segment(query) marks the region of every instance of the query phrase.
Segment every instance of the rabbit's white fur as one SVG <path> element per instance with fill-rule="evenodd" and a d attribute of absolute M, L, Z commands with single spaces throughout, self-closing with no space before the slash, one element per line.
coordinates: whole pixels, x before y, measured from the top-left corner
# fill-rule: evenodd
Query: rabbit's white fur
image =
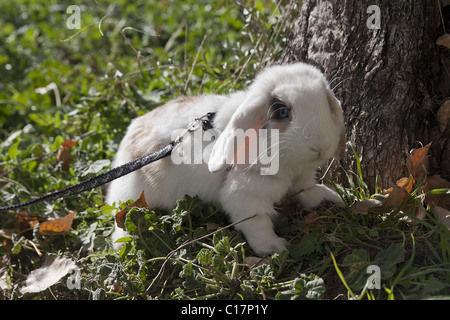
<path fill-rule="evenodd" d="M 204 202 L 220 203 L 233 222 L 255 215 L 255 217 L 236 225 L 256 253 L 263 255 L 282 251 L 285 247 L 285 240 L 274 233 L 272 220 L 275 213 L 274 205 L 287 195 L 302 190 L 297 197 L 305 207 L 311 208 L 317 206 L 324 200 L 343 203 L 338 194 L 324 185 L 318 185 L 315 180 L 315 169 L 329 159 L 341 155 L 345 146 L 343 113 L 339 102 L 333 95 L 323 74 L 313 66 L 302 63 L 266 68 L 246 90 L 224 96 L 212 95 L 178 98 L 132 121 L 117 153 L 114 166 L 126 163 L 155 150 L 173 139 L 173 132 L 186 128 L 193 119 L 209 112 L 216 112 L 213 124 L 215 131 L 224 132 L 240 128 L 245 129 L 278 128 L 280 132 L 279 139 L 279 169 L 275 175 L 263 175 L 250 165 L 230 167 L 225 161 L 225 152 L 234 143 L 223 133 L 218 136 L 206 157 L 210 159 L 210 163 L 175 165 L 169 156 L 112 182 L 108 188 L 107 203 L 137 199 L 144 190 L 148 206 L 172 209 L 178 199 L 182 199 L 187 194 L 193 196 L 198 195 Z M 290 117 L 286 119 L 272 119 L 269 110 L 275 97 L 290 108 Z M 128 234 L 117 226 L 112 236 L 113 241 Z"/>

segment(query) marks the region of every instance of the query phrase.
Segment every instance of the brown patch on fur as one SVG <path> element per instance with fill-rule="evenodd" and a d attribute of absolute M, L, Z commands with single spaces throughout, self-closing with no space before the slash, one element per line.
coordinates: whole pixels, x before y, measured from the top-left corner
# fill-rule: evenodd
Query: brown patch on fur
<path fill-rule="evenodd" d="M 155 151 L 165 144 L 161 141 L 149 141 L 149 137 L 153 136 L 158 137 L 152 133 L 155 122 L 157 118 L 158 109 L 154 109 L 153 111 L 133 120 L 134 121 L 132 130 L 128 132 L 124 138 L 123 144 L 124 144 L 127 155 L 130 161 L 134 160 L 147 154 Z"/>

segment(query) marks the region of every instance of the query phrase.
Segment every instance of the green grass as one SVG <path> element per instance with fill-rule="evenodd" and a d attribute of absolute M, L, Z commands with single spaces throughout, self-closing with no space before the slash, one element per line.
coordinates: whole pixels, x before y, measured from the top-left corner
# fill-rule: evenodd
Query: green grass
<path fill-rule="evenodd" d="M 400 299 L 450 297 L 450 232 L 428 213 L 425 219 L 411 223 L 403 219 L 409 212 L 386 215 L 353 215 L 352 208 L 357 201 L 375 197 L 379 186 L 367 186 L 362 175 L 356 146 L 354 150 L 357 168 L 341 168 L 347 175 L 346 188 L 334 184 L 349 207 L 342 209 L 326 203 L 314 211 L 304 209 L 287 201 L 276 223 L 277 233 L 289 240 L 288 251 L 268 257 L 252 268 L 246 264 L 254 254 L 241 235 L 233 229 L 221 208 L 189 197 L 178 202 L 171 211 L 131 209 L 125 223 L 139 237 L 124 239 L 123 250 L 113 251 L 108 241 L 117 207 L 103 206 L 104 192 L 101 188 L 65 199 L 30 207 L 29 212 L 47 219 L 63 217 L 72 211 L 76 212 L 71 232 L 49 236 L 39 234 L 39 224 L 31 228 L 19 224 L 16 211 L 0 213 L 0 285 L 0 299 L 337 299 Z M 83 180 L 107 169 L 130 120 L 181 94 L 225 93 L 245 87 L 257 71 L 278 58 L 297 11 L 268 1 L 190 1 L 84 2 L 81 6 L 81 30 L 66 29 L 66 6 L 54 1 L 9 1 L 2 5 L 0 18 L 0 204 L 12 203 L 29 199 Z M 42 258 L 39 254 L 69 257 L 77 261 L 77 269 L 46 290 L 30 294 L 20 293 L 25 277 L 41 266 Z M 66 139 L 79 141 L 69 151 L 73 159 L 67 171 L 57 159 L 58 150 Z M 366 284 L 370 264 L 381 267 L 381 289 L 368 289 Z M 313 221 L 304 217 L 315 211 L 320 218 Z M 55 91 L 46 86 L 55 82 Z M 75 277 L 78 285 L 70 286 Z"/>

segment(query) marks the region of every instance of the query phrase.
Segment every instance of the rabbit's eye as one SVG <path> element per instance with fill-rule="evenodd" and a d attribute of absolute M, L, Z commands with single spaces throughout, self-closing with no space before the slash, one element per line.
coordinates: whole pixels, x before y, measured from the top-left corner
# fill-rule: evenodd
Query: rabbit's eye
<path fill-rule="evenodd" d="M 272 103 L 271 108 L 271 117 L 272 119 L 281 120 L 286 119 L 290 117 L 290 112 L 289 108 L 282 102 L 280 101 L 276 101 Z"/>

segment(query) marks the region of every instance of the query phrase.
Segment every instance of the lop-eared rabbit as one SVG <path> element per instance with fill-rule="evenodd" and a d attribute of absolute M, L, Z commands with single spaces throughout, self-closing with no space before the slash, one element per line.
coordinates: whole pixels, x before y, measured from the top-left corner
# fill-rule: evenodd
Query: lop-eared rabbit
<path fill-rule="evenodd" d="M 110 183 L 106 202 L 111 203 L 138 198 L 144 190 L 147 203 L 151 208 L 173 208 L 177 201 L 187 194 L 193 196 L 198 195 L 203 201 L 220 204 L 233 223 L 249 217 L 254 217 L 236 225 L 236 229 L 242 232 L 249 244 L 258 255 L 265 255 L 285 250 L 285 240 L 274 233 L 272 220 L 276 214 L 274 206 L 286 196 L 298 193 L 297 198 L 304 207 L 312 208 L 327 200 L 342 204 L 340 196 L 334 191 L 315 180 L 316 168 L 332 158 L 339 158 L 345 150 L 344 120 L 342 109 L 323 74 L 316 68 L 303 62 L 289 65 L 271 66 L 262 71 L 247 89 L 227 95 L 204 95 L 192 97 L 182 97 L 171 101 L 132 121 L 116 155 L 114 166 L 119 166 L 156 150 L 173 139 L 176 132 L 182 132 L 194 119 L 213 112 L 212 129 L 198 134 L 192 133 L 173 151 L 171 156 L 150 164 Z M 113 242 L 119 238 L 127 236 L 126 232 L 116 226 L 112 238 Z M 195 161 L 174 161 L 176 157 L 190 152 Z M 277 166 L 258 161 L 263 155 L 272 160 Z M 247 133 L 241 143 L 237 142 L 236 132 Z M 257 150 L 256 156 L 244 155 L 252 150 Z M 117 249 L 120 244 L 113 244 Z"/>

